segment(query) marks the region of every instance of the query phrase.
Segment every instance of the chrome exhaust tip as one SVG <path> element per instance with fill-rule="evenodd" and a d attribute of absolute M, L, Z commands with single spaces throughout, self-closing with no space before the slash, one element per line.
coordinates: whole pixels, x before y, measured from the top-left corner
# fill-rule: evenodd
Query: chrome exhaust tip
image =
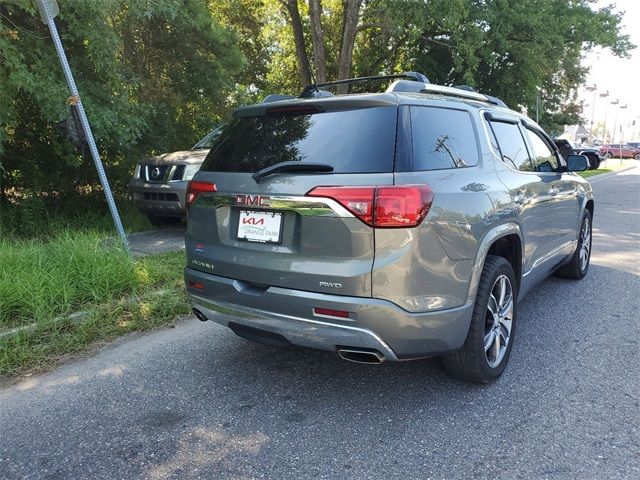
<path fill-rule="evenodd" d="M 208 321 L 208 318 L 199 310 L 195 308 L 192 308 L 192 311 L 197 318 L 201 321 L 204 322 Z"/>
<path fill-rule="evenodd" d="M 342 359 L 356 363 L 369 364 L 382 364 L 385 360 L 385 356 L 377 350 L 371 349 L 347 348 L 338 348 L 338 354 Z"/>

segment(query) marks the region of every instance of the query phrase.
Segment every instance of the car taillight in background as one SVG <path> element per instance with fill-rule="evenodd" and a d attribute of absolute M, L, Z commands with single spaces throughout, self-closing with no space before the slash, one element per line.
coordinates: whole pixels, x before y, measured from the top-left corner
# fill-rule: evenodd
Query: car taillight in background
<path fill-rule="evenodd" d="M 326 197 L 337 201 L 362 221 L 368 225 L 379 228 L 416 227 L 423 221 L 431 206 L 433 199 L 433 192 L 428 185 L 397 185 L 393 186 L 361 187 L 317 187 L 308 192 L 307 196 Z"/>
<path fill-rule="evenodd" d="M 217 191 L 216 185 L 210 182 L 196 181 L 193 180 L 188 183 L 186 195 L 186 208 L 190 207 L 201 193 L 213 192 Z"/>

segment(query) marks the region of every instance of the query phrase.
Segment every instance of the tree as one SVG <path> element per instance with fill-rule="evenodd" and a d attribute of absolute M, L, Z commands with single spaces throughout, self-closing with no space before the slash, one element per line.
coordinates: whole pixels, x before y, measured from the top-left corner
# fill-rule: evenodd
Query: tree
<path fill-rule="evenodd" d="M 321 17 L 322 13 L 322 6 L 320 0 L 309 0 L 309 7 L 310 27 L 312 35 L 313 52 L 315 71 L 315 78 L 318 83 L 323 83 L 327 81 L 326 68 L 326 56 L 324 42 L 324 36 Z"/>
<path fill-rule="evenodd" d="M 216 120 L 230 108 L 229 93 L 234 89 L 234 78 L 243 68 L 243 58 L 234 35 L 215 21 L 206 3 L 195 0 L 115 0 L 107 2 L 87 2 L 83 0 L 67 0 L 62 4 L 57 23 L 106 167 L 114 179 L 114 191 L 122 193 L 135 163 L 146 155 L 187 147 L 212 127 Z M 5 0 L 0 6 L 0 183 L 5 201 L 23 202 L 37 195 L 54 205 L 63 203 L 55 199 L 77 197 L 79 192 L 91 192 L 97 188 L 97 174 L 54 128 L 67 114 L 68 89 L 46 26 L 40 20 L 33 1 Z"/>

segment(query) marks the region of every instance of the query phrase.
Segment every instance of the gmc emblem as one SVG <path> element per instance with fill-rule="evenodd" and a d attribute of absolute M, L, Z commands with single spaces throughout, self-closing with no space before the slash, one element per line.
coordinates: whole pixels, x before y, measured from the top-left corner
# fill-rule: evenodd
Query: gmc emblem
<path fill-rule="evenodd" d="M 268 196 L 255 195 L 245 194 L 236 194 L 236 204 L 241 205 L 259 207 L 270 207 L 270 197 Z"/>

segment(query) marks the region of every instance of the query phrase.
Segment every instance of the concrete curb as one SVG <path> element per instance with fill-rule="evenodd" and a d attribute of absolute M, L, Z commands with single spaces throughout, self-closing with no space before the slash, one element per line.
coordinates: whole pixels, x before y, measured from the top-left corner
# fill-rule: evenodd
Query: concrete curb
<path fill-rule="evenodd" d="M 614 172 L 610 172 L 592 177 L 586 179 L 591 183 L 596 183 L 609 177 L 612 176 L 631 170 L 638 168 L 640 168 L 637 166 L 630 166 L 623 169 Z"/>

